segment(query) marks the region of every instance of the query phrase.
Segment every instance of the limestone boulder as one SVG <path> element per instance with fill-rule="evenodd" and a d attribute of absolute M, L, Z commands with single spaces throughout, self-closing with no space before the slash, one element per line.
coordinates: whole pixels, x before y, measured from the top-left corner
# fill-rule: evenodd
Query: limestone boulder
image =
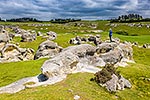
<path fill-rule="evenodd" d="M 30 42 L 36 40 L 36 34 L 32 34 L 28 32 L 25 32 L 21 33 L 21 40 L 22 38 L 21 42 Z"/>
<path fill-rule="evenodd" d="M 87 44 L 83 44 L 79 45 L 73 46 L 68 47 L 58 54 L 51 59 L 48 60 L 44 62 L 44 63 L 41 68 L 42 69 L 42 73 L 48 77 L 56 76 L 66 74 L 64 75 L 71 73 L 75 70 L 77 69 L 77 64 L 79 63 L 80 59 L 85 57 L 87 56 L 94 55 L 94 53 L 96 49 L 94 46 Z"/>
<path fill-rule="evenodd" d="M 119 62 L 120 62 L 123 57 L 123 53 L 119 48 L 115 48 L 114 50 L 100 55 L 100 59 L 101 57 L 105 63 L 108 64 L 114 65 L 115 64 Z"/>
<path fill-rule="evenodd" d="M 5 43 L 9 42 L 9 36 L 7 32 L 5 31 L 3 32 L 1 32 L 0 35 L 0 42 L 7 42 Z"/>
<path fill-rule="evenodd" d="M 34 50 L 30 48 L 20 48 L 14 44 L 5 44 L 4 46 L 3 44 L 3 48 L 2 46 L 0 51 L 1 55 L 0 60 L 1 63 L 8 62 L 14 62 L 19 61 L 32 60 L 34 55 Z"/>
<path fill-rule="evenodd" d="M 81 37 L 77 36 L 75 38 L 71 38 L 69 41 L 70 44 L 77 44 L 77 45 L 81 44 L 82 40 L 81 41 Z"/>
<path fill-rule="evenodd" d="M 118 90 L 124 90 L 124 88 L 131 88 L 132 86 L 130 82 L 117 72 L 116 73 L 116 68 L 114 66 L 110 65 L 106 65 L 102 70 L 95 73 L 94 75 L 95 75 L 94 79 L 90 79 L 93 80 L 99 84 L 100 86 L 105 87 L 106 87 L 106 89 L 110 92 L 116 92 Z"/>
<path fill-rule="evenodd" d="M 111 92 L 116 92 L 118 90 L 124 90 L 124 88 L 131 88 L 132 86 L 130 82 L 122 76 L 121 77 L 121 78 L 118 77 L 114 74 L 111 76 L 112 78 L 104 84 L 102 85 L 105 86 L 108 91 Z"/>
<path fill-rule="evenodd" d="M 38 31 L 37 34 L 37 36 L 43 36 L 42 32 Z"/>
<path fill-rule="evenodd" d="M 48 33 L 47 31 L 48 39 L 51 40 L 55 40 L 57 37 L 57 33 L 53 32 L 54 31 L 49 31 Z"/>
<path fill-rule="evenodd" d="M 53 57 L 54 56 L 58 53 L 61 52 L 62 48 L 63 47 L 58 46 L 57 43 L 56 43 L 52 41 L 49 40 L 45 41 L 39 45 L 38 49 L 34 57 L 35 60 L 41 58 L 46 57 L 50 58 L 48 57 Z"/>
<path fill-rule="evenodd" d="M 114 42 L 110 43 L 104 43 L 106 42 L 99 44 L 97 47 L 96 51 L 98 54 L 105 53 L 111 51 L 113 51 L 118 45 L 118 44 Z"/>
<path fill-rule="evenodd" d="M 2 25 L 0 25 L 0 33 L 2 33 L 4 29 L 4 26 Z"/>
<path fill-rule="evenodd" d="M 133 53 L 132 44 L 128 42 L 126 43 L 121 43 L 117 46 L 122 50 L 123 56 L 123 58 L 129 60 L 133 60 Z"/>
<path fill-rule="evenodd" d="M 9 35 L 9 40 L 12 40 L 15 36 L 15 34 L 11 33 L 7 34 Z"/>

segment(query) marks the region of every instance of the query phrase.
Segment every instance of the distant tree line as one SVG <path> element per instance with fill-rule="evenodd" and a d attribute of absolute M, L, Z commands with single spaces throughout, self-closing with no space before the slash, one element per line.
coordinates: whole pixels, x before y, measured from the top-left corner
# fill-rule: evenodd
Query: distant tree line
<path fill-rule="evenodd" d="M 60 23 L 60 24 L 72 22 L 81 21 L 81 19 L 77 19 L 70 18 L 66 19 L 51 19 L 50 22 L 53 23 Z"/>
<path fill-rule="evenodd" d="M 7 22 L 38 22 L 40 21 L 35 18 L 31 18 L 25 17 L 27 18 L 18 18 L 6 19 Z"/>
<path fill-rule="evenodd" d="M 111 19 L 110 22 L 137 22 L 150 21 L 150 18 L 143 18 L 141 15 L 137 14 L 129 14 L 127 15 L 122 15 L 117 17 L 119 18 Z"/>
<path fill-rule="evenodd" d="M 36 18 L 32 18 L 24 17 L 22 18 L 15 18 L 3 20 L 0 18 L 0 21 L 11 22 L 44 22 L 46 21 L 37 20 Z M 72 22 L 81 21 L 81 19 L 67 18 L 69 19 L 52 19 L 49 21 L 47 22 L 56 23 L 65 23 Z"/>

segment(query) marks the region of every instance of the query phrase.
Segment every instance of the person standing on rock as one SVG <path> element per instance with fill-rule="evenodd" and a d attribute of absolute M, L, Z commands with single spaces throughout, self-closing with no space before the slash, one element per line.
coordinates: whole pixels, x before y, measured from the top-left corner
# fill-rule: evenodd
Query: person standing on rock
<path fill-rule="evenodd" d="M 112 42 L 112 35 L 113 33 L 111 28 L 110 27 L 109 34 L 110 42 Z"/>

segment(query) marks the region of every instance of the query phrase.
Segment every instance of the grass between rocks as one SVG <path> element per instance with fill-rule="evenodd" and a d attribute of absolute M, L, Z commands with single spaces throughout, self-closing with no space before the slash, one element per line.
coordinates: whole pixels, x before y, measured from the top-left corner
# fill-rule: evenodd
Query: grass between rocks
<path fill-rule="evenodd" d="M 123 91 L 119 91 L 115 93 L 109 93 L 106 89 L 99 86 L 99 85 L 92 81 L 89 80 L 94 77 L 94 75 L 89 73 L 83 73 L 71 74 L 64 80 L 60 82 L 53 85 L 43 86 L 38 87 L 24 90 L 14 94 L 0 94 L 0 100 L 73 100 L 74 95 L 78 95 L 81 97 L 80 100 L 134 100 L 149 100 L 150 96 L 150 62 L 149 64 L 150 58 L 150 49 L 145 49 L 134 47 L 133 46 L 134 52 L 134 59 L 136 63 L 134 64 L 130 64 L 126 67 L 120 67 L 116 70 L 120 71 L 121 75 L 122 75 L 130 81 L 132 85 L 132 89 L 126 89 Z M 0 64 L 0 87 L 3 86 L 7 85 L 22 78 L 38 75 L 40 72 L 40 68 L 45 60 L 48 60 L 46 59 L 40 59 L 35 61 L 33 60 L 29 61 L 21 62 L 6 63 Z M 89 33 L 82 33 L 76 34 L 72 32 L 68 33 L 70 29 L 64 31 L 58 30 L 59 34 L 58 33 L 58 38 L 55 40 L 60 46 L 65 47 L 69 46 L 68 42 L 70 38 L 74 37 L 77 35 L 82 36 L 85 34 L 91 34 Z M 142 44 L 146 43 L 150 43 L 150 35 L 132 36 L 126 36 L 115 34 L 113 34 L 113 37 L 117 37 L 124 41 L 124 40 L 133 42 L 136 41 Z M 37 50 L 39 44 L 46 40 L 39 37 L 36 41 L 27 43 L 28 42 L 20 42 L 20 38 L 16 38 L 15 37 L 14 42 L 19 42 L 21 48 L 22 47 L 29 47 L 35 49 L 33 50 Z M 100 33 L 102 37 L 103 40 L 108 38 L 108 32 L 102 32 L 104 33 Z M 101 27 L 106 28 L 102 26 L 107 22 L 101 22 L 102 24 L 101 23 L 97 21 L 100 25 L 99 27 Z M 106 29 L 108 28 L 107 26 Z"/>

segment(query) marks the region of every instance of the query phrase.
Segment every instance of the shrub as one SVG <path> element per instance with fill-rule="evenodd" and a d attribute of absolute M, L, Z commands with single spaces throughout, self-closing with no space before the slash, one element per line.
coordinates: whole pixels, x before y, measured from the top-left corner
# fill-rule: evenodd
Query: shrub
<path fill-rule="evenodd" d="M 95 78 L 90 80 L 93 81 L 93 80 L 97 82 L 98 83 L 102 83 L 103 84 L 110 80 L 112 77 L 110 77 L 114 74 L 118 76 L 119 78 L 120 76 L 118 72 L 116 72 L 116 68 L 114 67 L 112 66 L 114 65 L 106 65 L 101 71 L 97 72 L 93 75 L 95 75 Z"/>

